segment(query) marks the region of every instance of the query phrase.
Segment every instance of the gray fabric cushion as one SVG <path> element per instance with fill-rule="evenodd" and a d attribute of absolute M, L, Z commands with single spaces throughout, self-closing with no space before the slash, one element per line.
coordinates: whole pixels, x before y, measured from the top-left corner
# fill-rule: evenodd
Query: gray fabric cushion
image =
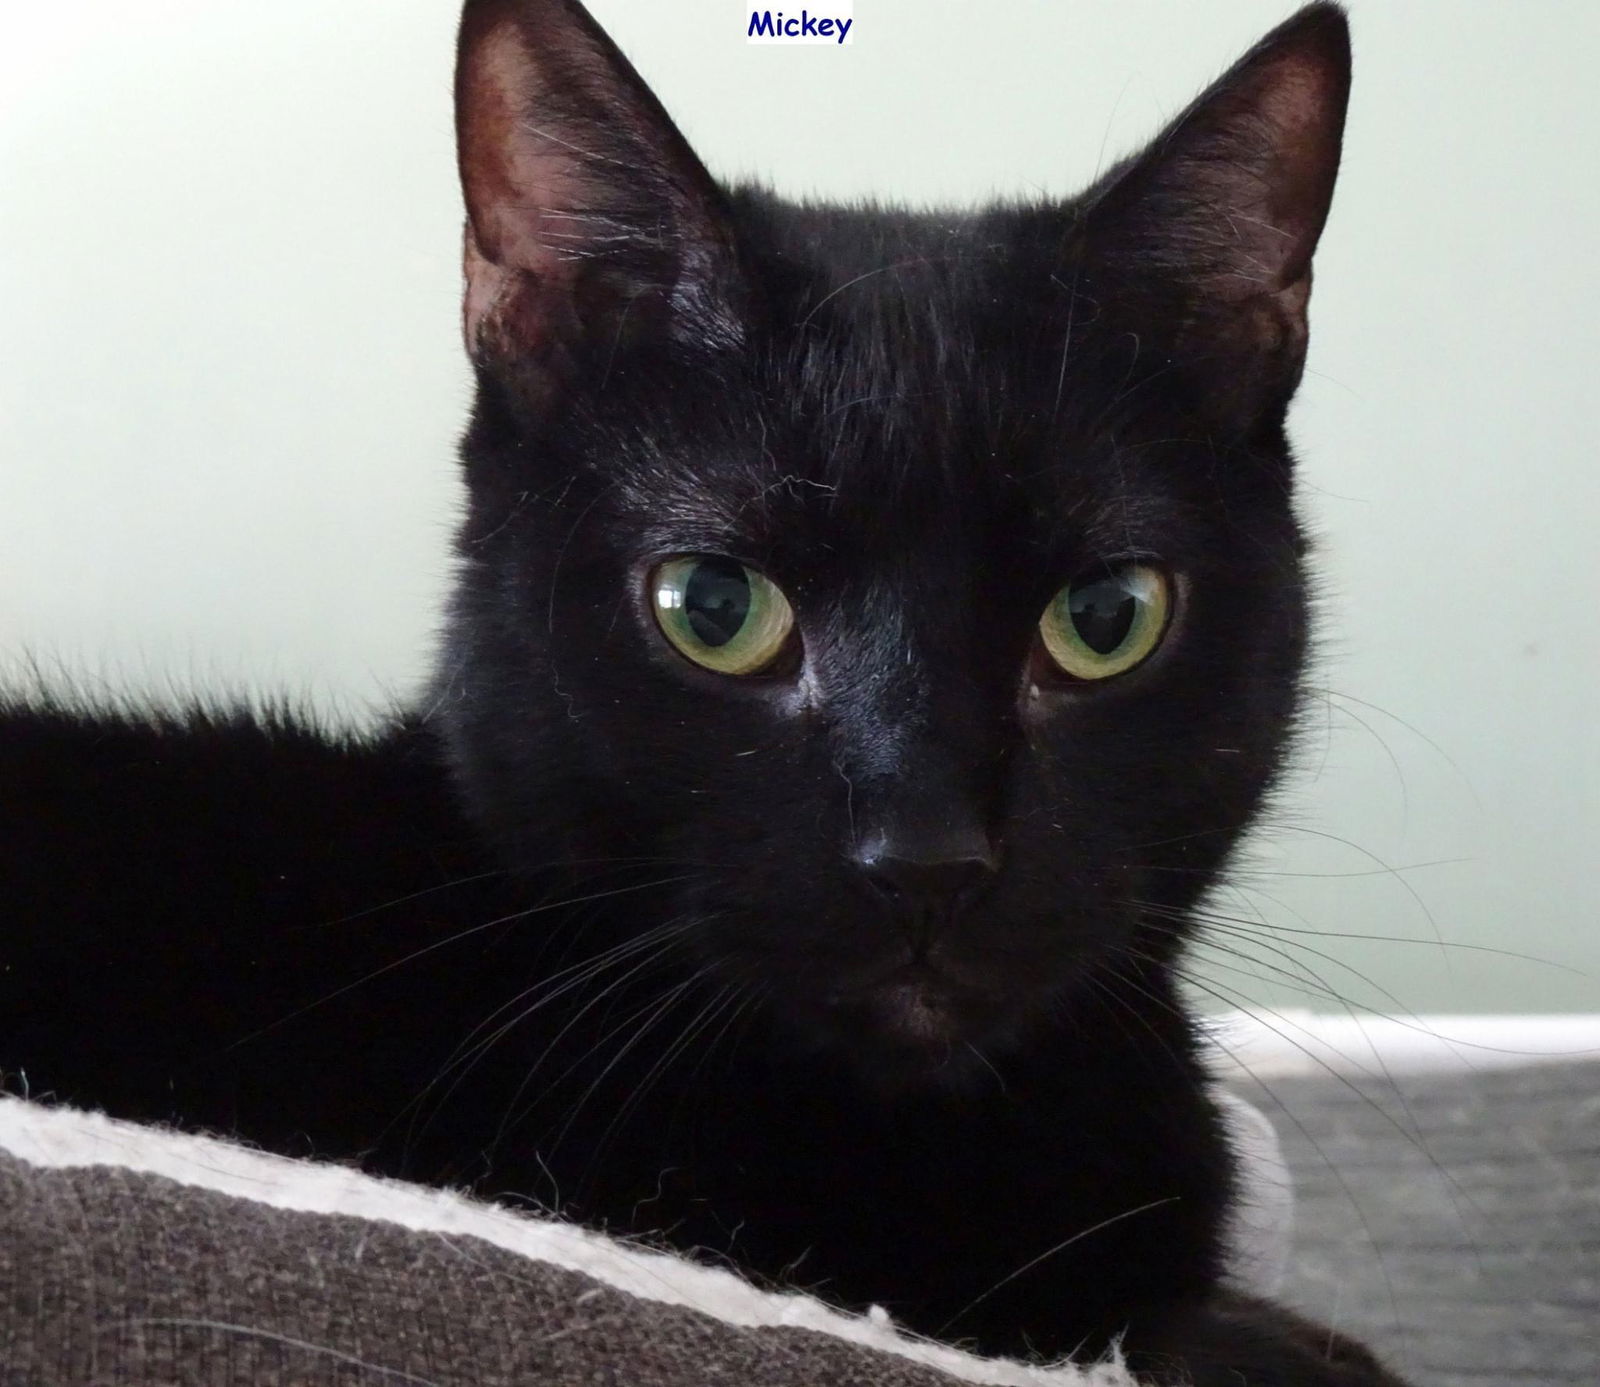
<path fill-rule="evenodd" d="M 705 1387 L 719 1383 L 769 1387 L 949 1387 L 965 1381 L 1036 1387 L 1134 1387 L 1116 1366 L 1052 1369 L 987 1360 L 902 1339 L 883 1321 L 842 1316 L 804 1296 L 762 1293 L 725 1273 L 442 1192 L 372 1180 L 341 1168 L 284 1161 L 218 1143 L 0 1099 L 0 1383 L 8 1387 L 346 1387 L 410 1384 L 426 1387 L 600 1387 Z M 358 1213 L 318 1212 L 330 1203 Z"/>
<path fill-rule="evenodd" d="M 249 1185 L 250 1167 L 223 1192 L 140 1170 L 0 1155 L 0 1379 L 8 1387 L 334 1385 L 638 1384 L 642 1387 L 875 1383 L 882 1387 L 932 1387 L 957 1381 L 1128 1384 L 1116 1369 L 1064 1373 L 948 1356 L 935 1367 L 819 1329 L 827 1314 L 800 1297 L 766 1299 L 807 1309 L 798 1323 L 741 1324 L 680 1302 L 625 1292 L 610 1282 L 444 1227 L 420 1231 L 370 1217 L 297 1211 L 237 1197 Z M 1415 1075 L 1390 1084 L 1327 1077 L 1283 1079 L 1247 1093 L 1277 1124 L 1297 1187 L 1295 1255 L 1284 1294 L 1307 1312 L 1372 1342 L 1420 1387 L 1600 1383 L 1600 1064 L 1581 1063 L 1457 1075 Z"/>
<path fill-rule="evenodd" d="M 535 1383 L 630 1383 L 645 1387 L 687 1387 L 707 1383 L 876 1383 L 898 1387 L 943 1387 L 949 1377 L 803 1329 L 737 1330 L 705 1314 L 632 1298 L 578 1273 L 527 1260 L 475 1239 L 418 1234 L 390 1223 L 279 1210 L 150 1176 L 92 1168 L 29 1176 L 7 1160 L 2 1178 L 12 1232 L 0 1254 L 7 1293 L 0 1349 L 7 1384 L 333 1384 L 418 1383 L 505 1387 Z M 16 1219 L 18 1199 L 27 1200 L 27 1217 Z"/>
<path fill-rule="evenodd" d="M 1307 1312 L 1369 1342 L 1421 1387 L 1485 1387 L 1489 1384 L 1600 1384 L 1600 1063 L 1582 1062 L 1454 1074 L 1410 1075 L 1388 1081 L 1323 1077 L 1274 1080 L 1270 1093 L 1239 1085 L 1275 1122 L 1296 1184 L 1294 1255 L 1284 1295 Z"/>

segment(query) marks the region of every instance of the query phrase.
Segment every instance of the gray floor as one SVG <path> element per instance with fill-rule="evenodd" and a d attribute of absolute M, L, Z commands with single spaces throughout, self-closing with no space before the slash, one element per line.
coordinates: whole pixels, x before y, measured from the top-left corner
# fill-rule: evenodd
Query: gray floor
<path fill-rule="evenodd" d="M 1269 1114 L 1278 1129 L 1296 1180 L 1296 1257 L 1286 1297 L 1318 1318 L 1353 1331 L 1380 1350 L 1420 1387 L 1485 1387 L 1489 1384 L 1600 1384 L 1600 1063 L 1584 1062 L 1445 1076 L 1416 1076 L 1389 1083 L 1299 1078 L 1274 1081 L 1269 1092 L 1245 1082 L 1233 1086 Z"/>

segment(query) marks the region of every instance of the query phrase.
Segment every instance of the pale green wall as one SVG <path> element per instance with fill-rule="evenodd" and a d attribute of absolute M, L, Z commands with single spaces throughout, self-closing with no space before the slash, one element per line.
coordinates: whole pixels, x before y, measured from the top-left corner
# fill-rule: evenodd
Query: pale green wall
<path fill-rule="evenodd" d="M 81 1 L 71 6 L 0 5 L 0 653 L 27 649 L 106 686 L 292 686 L 348 708 L 416 683 L 442 585 L 455 495 L 450 453 L 465 386 L 456 345 L 456 211 L 447 102 L 453 7 L 447 0 Z M 1600 838 L 1595 531 L 1597 128 L 1594 76 L 1600 9 L 1589 0 L 1355 0 L 1357 79 L 1344 178 L 1318 271 L 1312 362 L 1296 413 L 1308 514 L 1322 538 L 1327 599 L 1320 710 L 1308 738 L 1305 774 L 1262 844 L 1248 902 L 1285 926 L 1507 948 L 1587 971 L 1587 975 L 1430 944 L 1348 943 L 1288 935 L 1350 962 L 1415 1009 L 1600 1009 L 1600 897 L 1591 868 Z M 990 192 L 1068 191 L 1149 130 L 1290 7 L 1272 0 L 861 0 L 852 48 L 749 48 L 730 0 L 597 0 L 595 7 L 718 171 L 761 173 L 789 191 L 964 200 Z M 1343 992 L 1373 993 L 1322 959 L 1303 956 Z"/>

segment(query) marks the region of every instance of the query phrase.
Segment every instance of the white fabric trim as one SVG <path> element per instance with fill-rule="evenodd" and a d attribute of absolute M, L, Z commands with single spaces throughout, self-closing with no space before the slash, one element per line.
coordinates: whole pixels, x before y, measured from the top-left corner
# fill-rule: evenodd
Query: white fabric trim
<path fill-rule="evenodd" d="M 482 1203 L 453 1191 L 431 1189 L 367 1176 L 347 1167 L 275 1157 L 219 1140 L 122 1122 L 97 1114 L 38 1105 L 0 1096 L 0 1148 L 39 1168 L 119 1167 L 281 1209 L 383 1220 L 416 1231 L 477 1237 L 514 1254 L 583 1273 L 627 1295 L 694 1309 L 740 1327 L 801 1327 L 920 1363 L 963 1381 L 1005 1387 L 1137 1387 L 1136 1379 L 1119 1364 L 1049 1367 L 980 1358 L 904 1335 L 880 1309 L 865 1317 L 847 1316 L 806 1295 L 763 1292 L 724 1270 L 697 1265 L 668 1254 L 639 1249 L 579 1227 Z"/>
<path fill-rule="evenodd" d="M 1220 1090 L 1214 1092 L 1238 1165 L 1238 1186 L 1235 1201 L 1223 1228 L 1228 1279 L 1239 1289 L 1268 1299 L 1277 1296 L 1290 1260 L 1293 1224 L 1292 1180 L 1275 1129 L 1264 1113 L 1235 1094 Z"/>

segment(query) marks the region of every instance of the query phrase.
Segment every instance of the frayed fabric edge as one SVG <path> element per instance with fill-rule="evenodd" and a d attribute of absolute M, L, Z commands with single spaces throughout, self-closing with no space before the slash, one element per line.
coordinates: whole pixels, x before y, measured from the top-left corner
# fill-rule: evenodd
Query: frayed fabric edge
<path fill-rule="evenodd" d="M 385 1221 L 417 1232 L 478 1238 L 513 1254 L 586 1275 L 619 1292 L 650 1301 L 684 1307 L 743 1328 L 801 1328 L 909 1360 L 962 1381 L 1000 1387 L 1138 1387 L 1137 1380 L 1117 1358 L 1091 1365 L 1040 1365 L 979 1357 L 905 1334 L 877 1307 L 868 1316 L 849 1315 L 805 1294 L 762 1291 L 727 1270 L 698 1265 L 671 1254 L 631 1245 L 552 1217 L 537 1217 L 478 1201 L 454 1190 L 428 1188 L 366 1175 L 347 1166 L 274 1156 L 223 1140 L 130 1123 L 91 1113 L 5 1097 L 0 1098 L 0 1148 L 35 1168 L 116 1167 L 284 1210 Z"/>

